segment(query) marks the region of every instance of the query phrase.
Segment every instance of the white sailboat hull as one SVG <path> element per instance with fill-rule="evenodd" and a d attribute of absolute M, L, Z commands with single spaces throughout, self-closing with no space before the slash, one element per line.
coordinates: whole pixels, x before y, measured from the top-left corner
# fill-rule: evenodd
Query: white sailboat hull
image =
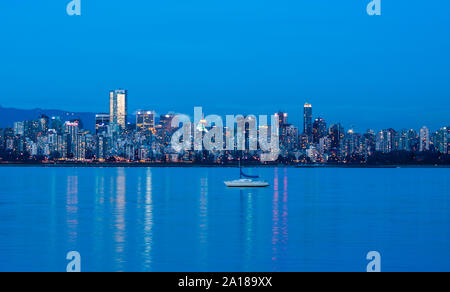
<path fill-rule="evenodd" d="M 271 185 L 267 182 L 263 181 L 255 181 L 248 179 L 239 179 L 241 180 L 227 181 L 226 180 L 225 184 L 227 187 L 244 188 L 258 188 L 267 187 Z"/>

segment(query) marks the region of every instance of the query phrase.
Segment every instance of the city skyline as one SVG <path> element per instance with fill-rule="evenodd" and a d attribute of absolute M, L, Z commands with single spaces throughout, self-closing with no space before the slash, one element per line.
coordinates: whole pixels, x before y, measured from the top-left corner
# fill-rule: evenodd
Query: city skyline
<path fill-rule="evenodd" d="M 255 115 L 264 114 L 270 114 L 285 113 L 285 119 L 289 118 L 290 124 L 306 132 L 310 136 L 313 131 L 313 125 L 318 122 L 318 119 L 328 125 L 339 124 L 348 129 L 358 132 L 362 132 L 379 129 L 415 130 L 419 130 L 424 127 L 431 129 L 439 129 L 443 127 L 447 127 L 450 123 L 445 122 L 436 127 L 430 126 L 428 122 L 419 126 L 394 127 L 396 126 L 378 127 L 374 126 L 370 127 L 362 127 L 355 124 L 347 125 L 340 120 L 332 121 L 325 118 L 326 114 L 312 112 L 313 105 L 307 101 L 296 109 L 293 115 L 289 113 L 295 110 L 286 111 L 279 108 L 276 111 L 274 106 L 272 111 L 268 112 L 250 113 Z M 107 116 L 109 122 L 114 121 L 114 117 L 120 114 L 113 114 L 114 102 L 113 96 L 118 93 L 123 96 L 122 100 L 123 104 L 120 126 L 124 128 L 124 125 L 129 124 L 136 126 L 139 122 L 137 120 L 140 115 L 142 117 L 148 114 L 152 115 L 152 121 L 147 123 L 155 123 L 157 117 L 163 116 L 168 114 L 175 115 L 179 114 L 193 117 L 192 108 L 190 111 L 184 112 L 173 109 L 165 111 L 160 111 L 154 107 L 142 106 L 135 110 L 128 111 L 128 90 L 122 89 L 109 90 L 109 97 L 108 110 L 95 112 L 89 111 L 78 111 L 78 113 L 91 114 L 103 120 Z M 38 107 L 31 109 L 44 112 L 57 110 L 69 114 L 77 113 L 75 111 L 56 109 L 43 109 Z M 231 114 L 248 116 L 250 111 L 233 113 L 224 111 L 220 116 L 224 117 Z M 97 125 L 93 124 L 86 127 L 86 129 L 96 129 Z M 74 116 L 67 116 L 66 120 L 74 119 Z M 310 121 L 308 125 L 305 122 Z M 7 127 L 13 127 L 12 124 Z M 15 109 L 22 110 L 17 108 L 10 108 Z M 3 108 L 1 104 L 0 108 Z M 59 116 L 57 117 L 64 118 Z"/>
<path fill-rule="evenodd" d="M 83 17 L 67 17 L 64 7 L 50 3 L 19 3 L 8 1 L 0 3 L 0 10 L 7 12 L 0 20 L 0 26 L 8 28 L 3 35 L 4 46 L 0 47 L 0 55 L 4 56 L 0 72 L 3 83 L 0 104 L 5 107 L 57 109 L 75 111 L 106 112 L 103 96 L 111 88 L 127 88 L 132 98 L 128 106 L 131 111 L 146 108 L 158 108 L 161 113 L 172 110 L 187 113 L 195 106 L 201 105 L 208 111 L 220 114 L 233 113 L 266 113 L 278 110 L 288 112 L 292 120 L 300 126 L 302 118 L 298 113 L 305 102 L 313 103 L 329 121 L 340 122 L 346 126 L 357 125 L 359 131 L 369 128 L 419 128 L 425 125 L 435 129 L 446 123 L 450 106 L 450 58 L 449 25 L 446 11 L 450 9 L 449 1 L 439 0 L 425 8 L 418 0 L 384 3 L 385 9 L 382 17 L 369 17 L 365 11 L 366 1 L 360 3 L 319 1 L 280 1 L 276 4 L 252 0 L 243 2 L 235 0 L 224 3 L 196 0 L 188 5 L 139 1 L 139 9 L 116 0 L 85 3 Z M 116 15 L 122 15 L 119 23 Z"/>
<path fill-rule="evenodd" d="M 109 91 L 109 113 L 96 113 L 94 125 L 86 124 L 79 117 L 64 118 L 55 116 L 49 117 L 43 114 L 36 120 L 16 121 L 13 128 L 0 129 L 0 161 L 47 161 L 98 162 L 201 163 L 226 164 L 241 159 L 240 150 L 246 155 L 246 160 L 262 163 L 272 162 L 288 164 L 357 164 L 392 163 L 392 159 L 405 163 L 424 163 L 447 164 L 450 152 L 450 127 L 443 125 L 435 131 L 425 126 L 417 130 L 412 128 L 396 130 L 391 127 L 384 129 L 370 129 L 358 133 L 354 128 L 346 128 L 340 123 L 327 123 L 327 118 L 314 113 L 315 106 L 308 102 L 303 105 L 303 127 L 291 124 L 287 113 L 280 111 L 274 113 L 271 124 L 261 124 L 255 121 L 256 116 L 252 115 L 241 119 L 232 114 L 233 129 L 229 128 L 228 115 L 226 126 L 221 120 L 217 129 L 217 120 L 220 116 L 205 113 L 201 107 L 194 108 L 194 122 L 189 121 L 180 128 L 179 123 L 188 116 L 184 114 L 179 116 L 175 113 L 161 114 L 158 119 L 154 109 L 147 109 L 136 112 L 135 120 L 127 122 L 128 112 L 128 91 L 123 89 Z M 229 140 L 227 136 L 237 134 L 238 140 Z M 216 145 L 207 151 L 201 145 Z M 266 160 L 266 154 L 272 156 L 271 160 Z M 214 122 L 208 124 L 207 120 L 213 118 Z M 267 132 L 271 132 L 271 137 L 267 139 Z M 175 120 L 178 127 L 171 126 Z M 96 131 L 85 130 L 94 127 Z"/>

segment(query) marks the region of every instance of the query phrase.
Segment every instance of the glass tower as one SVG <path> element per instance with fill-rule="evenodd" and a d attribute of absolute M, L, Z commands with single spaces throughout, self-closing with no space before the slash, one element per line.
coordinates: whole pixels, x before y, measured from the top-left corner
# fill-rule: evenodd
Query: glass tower
<path fill-rule="evenodd" d="M 307 102 L 304 106 L 304 134 L 311 138 L 313 133 L 313 127 L 312 114 L 313 116 L 312 109 L 312 105 L 308 103 Z"/>
<path fill-rule="evenodd" d="M 110 92 L 110 123 L 115 126 L 119 126 L 120 128 L 125 129 L 127 122 L 127 90 L 115 90 Z"/>

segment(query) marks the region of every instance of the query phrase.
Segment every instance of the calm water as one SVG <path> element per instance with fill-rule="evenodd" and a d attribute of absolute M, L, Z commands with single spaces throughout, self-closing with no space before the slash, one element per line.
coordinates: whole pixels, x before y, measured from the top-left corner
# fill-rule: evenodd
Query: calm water
<path fill-rule="evenodd" d="M 366 253 L 373 250 L 381 252 L 383 271 L 450 271 L 450 185 L 449 181 L 450 169 L 256 169 L 248 171 L 260 174 L 271 182 L 272 186 L 266 189 L 250 190 L 225 189 L 223 181 L 238 176 L 238 169 L 200 168 L 2 168 L 0 172 L 0 271 L 66 271 L 66 253 L 73 250 L 81 252 L 83 271 L 366 271 Z"/>

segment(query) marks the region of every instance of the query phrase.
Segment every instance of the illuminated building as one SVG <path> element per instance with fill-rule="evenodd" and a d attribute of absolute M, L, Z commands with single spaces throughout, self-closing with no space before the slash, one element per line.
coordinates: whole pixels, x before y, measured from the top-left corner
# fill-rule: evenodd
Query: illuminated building
<path fill-rule="evenodd" d="M 138 111 L 136 114 L 136 127 L 138 131 L 146 133 L 149 133 L 154 131 L 156 126 L 155 123 L 155 112 L 153 111 Z"/>
<path fill-rule="evenodd" d="M 444 127 L 437 131 L 436 136 L 435 149 L 439 152 L 445 154 L 449 153 L 448 152 L 449 138 L 449 129 L 446 127 Z"/>
<path fill-rule="evenodd" d="M 331 147 L 336 149 L 339 148 L 340 144 L 340 141 L 344 138 L 345 134 L 344 129 L 340 124 L 333 124 L 335 125 L 331 125 L 329 129 L 329 136 L 331 140 Z"/>
<path fill-rule="evenodd" d="M 14 134 L 18 136 L 23 136 L 24 134 L 24 122 L 15 122 L 14 125 Z"/>
<path fill-rule="evenodd" d="M 279 121 L 279 126 L 282 127 L 280 126 L 287 125 L 288 123 L 288 114 L 286 113 L 284 113 L 280 111 L 281 112 L 276 113 L 275 115 L 276 119 L 277 117 Z"/>
<path fill-rule="evenodd" d="M 168 113 L 170 114 L 162 115 L 160 117 L 159 125 L 160 127 L 161 128 L 166 131 L 170 131 L 172 130 L 171 123 L 175 115 Z"/>
<path fill-rule="evenodd" d="M 39 128 L 40 132 L 46 133 L 49 129 L 50 121 L 49 117 L 45 115 L 41 115 L 39 118 Z"/>
<path fill-rule="evenodd" d="M 424 127 L 420 129 L 420 136 L 419 141 L 420 145 L 419 146 L 419 150 L 420 152 L 429 151 L 430 149 L 430 132 L 428 128 L 424 126 Z"/>
<path fill-rule="evenodd" d="M 327 125 L 324 119 L 320 118 L 316 118 L 313 125 L 313 143 L 319 143 L 320 139 L 326 136 L 327 134 Z"/>
<path fill-rule="evenodd" d="M 110 122 L 114 128 L 118 127 L 123 130 L 126 128 L 127 122 L 127 95 L 128 95 L 126 90 L 116 90 L 110 92 Z"/>
<path fill-rule="evenodd" d="M 396 134 L 395 130 L 391 129 L 387 129 L 389 130 L 383 130 L 379 132 L 376 138 L 376 151 L 382 152 L 385 153 L 389 153 L 395 150 L 395 140 Z"/>
<path fill-rule="evenodd" d="M 63 132 L 63 128 L 64 124 L 61 118 L 59 117 L 52 117 L 50 120 L 49 128 L 52 129 L 54 129 L 58 134 L 62 134 Z"/>
<path fill-rule="evenodd" d="M 76 156 L 77 152 L 78 141 L 79 127 L 79 123 L 75 121 L 76 122 L 67 122 L 63 125 L 65 125 L 65 132 L 67 135 L 67 153 L 69 158 L 72 157 L 72 158 Z"/>
<path fill-rule="evenodd" d="M 96 128 L 96 134 L 101 134 L 99 133 L 107 132 L 108 127 L 110 124 L 110 115 L 106 114 L 96 114 L 95 118 Z"/>
<path fill-rule="evenodd" d="M 307 102 L 304 106 L 304 134 L 308 136 L 308 137 L 312 137 L 313 131 L 313 127 L 312 116 L 313 114 L 312 109 L 312 105 L 308 103 Z"/>

